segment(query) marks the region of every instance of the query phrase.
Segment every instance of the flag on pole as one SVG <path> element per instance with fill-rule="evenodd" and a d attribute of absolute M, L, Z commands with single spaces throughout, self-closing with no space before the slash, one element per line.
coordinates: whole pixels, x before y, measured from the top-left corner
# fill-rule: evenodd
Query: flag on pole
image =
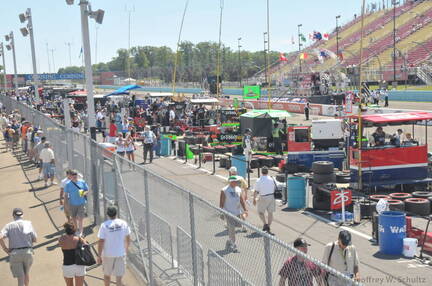
<path fill-rule="evenodd" d="M 289 60 L 285 57 L 284 53 L 280 53 L 279 60 L 280 61 L 287 61 Z"/>
<path fill-rule="evenodd" d="M 329 40 L 330 35 L 328 33 L 324 33 L 323 36 L 323 38 L 322 39 L 326 41 Z"/>
<path fill-rule="evenodd" d="M 302 59 L 303 60 L 308 58 L 308 54 L 306 53 L 301 53 L 300 55 L 300 59 Z"/>
<path fill-rule="evenodd" d="M 306 39 L 304 35 L 302 34 L 298 35 L 300 36 L 301 41 L 306 42 Z"/>
<path fill-rule="evenodd" d="M 80 55 L 79 53 L 79 58 L 81 58 L 83 53 L 83 49 L 81 46 Z"/>

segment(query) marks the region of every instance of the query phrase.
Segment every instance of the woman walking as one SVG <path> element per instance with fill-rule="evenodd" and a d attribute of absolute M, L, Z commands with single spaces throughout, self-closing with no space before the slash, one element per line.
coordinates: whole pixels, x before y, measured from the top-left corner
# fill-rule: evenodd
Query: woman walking
<path fill-rule="evenodd" d="M 75 280 L 75 286 L 83 286 L 84 282 L 84 277 L 86 274 L 85 266 L 75 264 L 75 250 L 81 238 L 75 235 L 76 229 L 75 225 L 70 222 L 66 222 L 63 226 L 66 234 L 59 238 L 59 246 L 61 247 L 63 254 L 63 275 L 67 286 L 74 286 L 74 278 Z M 84 242 L 82 239 L 81 241 L 83 244 Z"/>
<path fill-rule="evenodd" d="M 135 162 L 135 155 L 134 157 L 135 146 L 134 139 L 130 133 L 128 133 L 126 137 L 125 148 L 126 153 L 127 155 L 127 159 L 133 162 Z"/>

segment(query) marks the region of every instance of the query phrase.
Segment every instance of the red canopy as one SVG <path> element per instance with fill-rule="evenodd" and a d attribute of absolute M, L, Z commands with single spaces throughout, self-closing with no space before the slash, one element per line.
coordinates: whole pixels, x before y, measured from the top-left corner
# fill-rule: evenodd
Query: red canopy
<path fill-rule="evenodd" d="M 78 91 L 69 92 L 68 95 L 75 96 L 85 96 L 87 95 L 87 91 L 85 90 L 76 90 Z"/>
<path fill-rule="evenodd" d="M 427 120 L 432 119 L 432 113 L 426 112 L 405 112 L 401 113 L 393 113 L 381 114 L 365 115 L 361 117 L 365 123 L 378 124 L 387 124 L 396 123 L 413 122 Z"/>

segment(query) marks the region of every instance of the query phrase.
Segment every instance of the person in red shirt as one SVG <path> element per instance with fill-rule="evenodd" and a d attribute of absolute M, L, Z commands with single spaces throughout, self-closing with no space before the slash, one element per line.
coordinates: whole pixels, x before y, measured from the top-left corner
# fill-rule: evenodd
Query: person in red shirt
<path fill-rule="evenodd" d="M 116 140 L 116 137 L 118 132 L 117 127 L 115 123 L 115 120 L 111 120 L 111 122 L 109 128 L 109 135 L 108 142 L 114 144 Z"/>
<path fill-rule="evenodd" d="M 289 280 L 289 285 L 298 286 L 311 286 L 316 285 L 312 282 L 315 278 L 317 285 L 324 285 L 323 274 L 324 273 L 319 266 L 310 261 L 306 260 L 302 255 L 296 255 L 291 257 L 285 262 L 283 266 L 279 272 L 280 278 L 278 286 L 282 286 L 286 285 L 286 281 Z M 294 242 L 294 248 L 306 254 L 309 245 L 304 238 L 297 238 Z"/>

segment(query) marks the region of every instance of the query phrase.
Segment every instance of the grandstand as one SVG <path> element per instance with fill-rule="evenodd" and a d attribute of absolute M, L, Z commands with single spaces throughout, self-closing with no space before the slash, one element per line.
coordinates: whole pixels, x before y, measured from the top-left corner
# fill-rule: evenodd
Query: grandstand
<path fill-rule="evenodd" d="M 331 33 L 328 41 L 321 40 L 306 48 L 302 52 L 308 53 L 308 59 L 302 61 L 302 74 L 299 73 L 299 52 L 291 54 L 287 57 L 288 61 L 274 65 L 270 71 L 271 79 L 280 83 L 287 80 L 298 81 L 295 86 L 300 89 L 311 87 L 310 77 L 305 75 L 319 73 L 333 79 L 357 74 L 351 71 L 359 68 L 360 58 L 361 18 L 357 17 L 339 29 L 339 51 L 342 57 L 339 61 L 334 57 L 318 58 L 319 51 L 326 50 L 337 55 L 336 38 L 335 30 Z M 396 79 L 399 83 L 409 81 L 432 84 L 431 62 L 432 50 L 432 1 L 410 0 L 395 8 L 396 20 Z M 364 25 L 363 54 L 362 60 L 363 64 L 362 74 L 365 81 L 372 82 L 393 81 L 394 76 L 393 63 L 393 8 L 377 10 L 365 14 Z M 351 83 L 357 80 L 351 78 Z"/>

